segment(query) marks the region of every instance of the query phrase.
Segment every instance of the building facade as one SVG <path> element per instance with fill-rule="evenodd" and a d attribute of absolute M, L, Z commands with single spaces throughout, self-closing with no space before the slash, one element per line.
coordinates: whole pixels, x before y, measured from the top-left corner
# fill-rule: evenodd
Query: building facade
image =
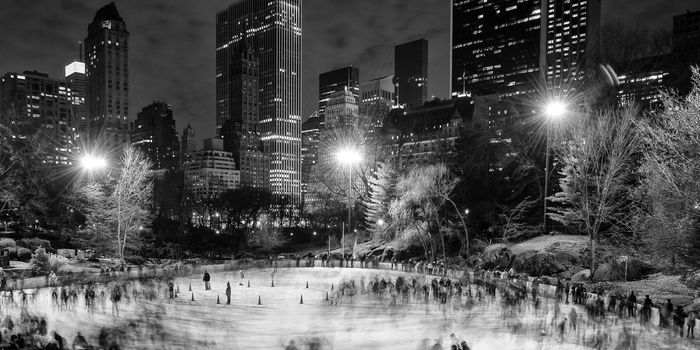
<path fill-rule="evenodd" d="M 189 155 L 197 150 L 195 131 L 189 123 L 183 130 L 181 135 L 180 150 L 180 165 L 181 169 L 184 169 L 186 163 Z"/>
<path fill-rule="evenodd" d="M 476 0 L 452 0 L 452 94 L 490 95 L 494 93 L 504 97 L 509 97 L 549 90 L 563 95 L 578 90 L 586 75 L 597 64 L 600 20 L 600 0 L 499 0 L 487 2 Z"/>
<path fill-rule="evenodd" d="M 444 101 L 438 100 L 431 101 L 418 108 L 407 109 L 397 108 L 392 110 L 383 128 L 386 134 L 389 135 L 392 154 L 398 161 L 401 168 L 412 165 L 424 165 L 442 163 L 451 164 L 455 161 L 457 142 L 460 136 L 460 130 L 465 122 L 470 122 L 474 112 L 474 104 L 471 98 L 463 97 Z"/>
<path fill-rule="evenodd" d="M 547 0 L 546 35 L 546 76 L 548 88 L 559 90 L 562 95 L 572 95 L 582 90 L 585 83 L 586 74 L 596 70 L 600 61 L 600 44 L 601 0 Z"/>
<path fill-rule="evenodd" d="M 308 183 L 317 182 L 317 164 L 318 160 L 321 125 L 321 119 L 318 112 L 314 112 L 302 125 L 302 195 L 304 196 L 304 200 L 306 203 L 306 193 L 308 193 Z"/>
<path fill-rule="evenodd" d="M 172 109 L 171 106 L 164 102 L 155 102 L 145 107 L 137 115 L 134 127 L 134 131 L 131 138 L 131 143 L 145 154 L 152 163 L 152 170 L 175 170 L 179 169 L 180 156 L 180 144 Z"/>
<path fill-rule="evenodd" d="M 301 86 L 302 56 L 302 12 L 301 0 L 274 0 L 268 1 L 242 0 L 234 3 L 216 15 L 216 93 L 217 135 L 226 121 L 231 120 L 231 64 L 240 52 L 240 48 L 243 43 L 251 48 L 258 61 L 259 69 L 258 77 L 259 91 L 259 130 L 264 152 L 269 160 L 269 188 L 274 198 L 298 205 L 301 201 L 301 158 L 302 90 Z"/>
<path fill-rule="evenodd" d="M 26 71 L 22 73 L 7 73 L 0 78 L 0 124 L 7 126 L 19 137 L 31 139 L 38 145 L 38 150 L 43 163 L 48 166 L 63 166 L 73 164 L 78 155 L 74 137 L 76 130 L 71 117 L 72 95 L 64 80 L 51 78 L 46 74 L 33 71 Z"/>
<path fill-rule="evenodd" d="M 125 22 L 119 14 L 113 2 L 99 9 L 88 27 L 88 34 L 84 41 L 87 83 L 86 95 L 87 111 L 87 124 L 85 132 L 87 141 L 91 147 L 98 147 L 113 157 L 118 157 L 123 146 L 129 142 L 129 88 L 128 69 L 129 33 L 126 28 Z"/>
<path fill-rule="evenodd" d="M 192 154 L 191 159 L 187 164 L 184 170 L 184 193 L 193 203 L 201 203 L 214 200 L 225 191 L 240 188 L 240 171 L 236 169 L 235 161 L 231 152 L 227 152 L 223 150 L 223 141 L 220 139 L 208 139 L 204 141 L 205 146 L 204 149 L 196 151 Z"/>
<path fill-rule="evenodd" d="M 222 124 L 221 136 L 224 140 L 224 150 L 232 153 L 241 173 L 242 186 L 264 188 L 268 188 L 269 174 L 269 161 L 261 141 L 259 126 L 259 87 L 258 83 L 259 65 L 252 49 L 246 45 L 241 45 L 240 55 L 232 62 L 230 72 L 231 76 L 229 93 L 230 113 L 230 118 Z"/>
<path fill-rule="evenodd" d="M 361 95 L 360 102 L 360 114 L 367 117 L 375 128 L 381 128 L 383 121 L 388 115 L 394 104 L 395 98 L 395 87 L 393 81 L 394 76 L 386 76 L 371 80 L 361 85 L 360 91 Z"/>
<path fill-rule="evenodd" d="M 76 60 L 65 66 L 65 78 L 67 86 L 71 92 L 71 110 L 73 122 L 78 129 L 80 131 L 84 130 L 87 122 L 86 86 L 87 83 L 85 67 L 85 63 L 78 60 Z"/>
<path fill-rule="evenodd" d="M 428 41 L 424 39 L 419 39 L 410 42 L 395 46 L 395 59 L 394 76 L 396 88 L 395 92 L 398 96 L 398 103 L 413 108 L 422 106 L 428 99 L 427 93 L 428 89 Z"/>
<path fill-rule="evenodd" d="M 358 67 L 348 66 L 327 72 L 319 75 L 319 102 L 318 112 L 321 122 L 321 128 L 323 128 L 325 120 L 324 121 L 327 106 L 333 94 L 341 91 L 348 90 L 358 101 L 360 96 L 359 71 Z"/>

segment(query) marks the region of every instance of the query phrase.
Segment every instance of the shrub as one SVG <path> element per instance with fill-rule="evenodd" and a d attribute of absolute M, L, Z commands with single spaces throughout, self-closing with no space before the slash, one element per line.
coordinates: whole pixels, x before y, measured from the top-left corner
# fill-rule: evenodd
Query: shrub
<path fill-rule="evenodd" d="M 26 248 L 22 247 L 18 247 L 17 250 L 17 260 L 25 262 L 29 262 L 32 257 L 32 254 L 30 250 Z"/>
<path fill-rule="evenodd" d="M 31 258 L 30 263 L 32 270 L 37 272 L 48 273 L 51 269 L 49 258 L 49 256 L 43 248 L 37 248 Z"/>
<path fill-rule="evenodd" d="M 3 248 L 12 247 L 16 246 L 16 242 L 14 239 L 8 238 L 0 238 L 0 248 Z"/>
<path fill-rule="evenodd" d="M 9 247 L 5 249 L 7 249 L 8 255 L 10 260 L 17 260 L 17 247 Z"/>
<path fill-rule="evenodd" d="M 51 244 L 49 240 L 38 238 L 24 238 L 20 240 L 19 244 L 22 246 L 34 251 L 38 248 L 42 247 L 46 250 L 52 250 Z"/>
<path fill-rule="evenodd" d="M 49 272 L 52 271 L 57 272 L 63 266 L 68 264 L 69 263 L 69 259 L 59 255 L 50 254 L 49 257 Z"/>
<path fill-rule="evenodd" d="M 130 256 L 126 256 L 124 259 L 126 264 L 137 265 L 142 265 L 146 263 L 147 262 L 146 259 L 140 256 L 136 255 L 132 255 Z"/>

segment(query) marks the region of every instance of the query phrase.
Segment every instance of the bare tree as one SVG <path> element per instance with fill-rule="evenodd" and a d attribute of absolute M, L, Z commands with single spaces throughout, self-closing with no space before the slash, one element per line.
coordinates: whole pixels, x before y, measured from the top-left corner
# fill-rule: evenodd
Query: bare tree
<path fill-rule="evenodd" d="M 121 161 L 121 170 L 110 198 L 113 204 L 115 212 L 117 227 L 116 233 L 118 254 L 121 263 L 123 266 L 125 248 L 129 239 L 137 232 L 141 230 L 149 223 L 153 184 L 150 175 L 150 163 L 143 153 L 130 146 L 126 146 Z"/>
<path fill-rule="evenodd" d="M 514 206 L 510 207 L 503 205 L 498 205 L 502 212 L 499 216 L 502 223 L 502 239 L 505 244 L 509 239 L 515 238 L 533 232 L 531 224 L 529 225 L 522 221 L 525 217 L 527 213 L 534 205 L 538 203 L 538 200 L 531 200 L 527 198 L 518 203 Z"/>
<path fill-rule="evenodd" d="M 621 110 L 610 110 L 594 115 L 581 115 L 571 119 L 567 125 L 562 138 L 555 142 L 555 149 L 562 165 L 560 184 L 562 191 L 549 198 L 554 203 L 558 203 L 564 205 L 547 214 L 550 218 L 586 233 L 589 237 L 591 248 L 591 277 L 595 271 L 595 245 L 604 226 L 610 230 L 623 228 L 629 224 L 625 209 L 630 200 L 632 189 L 630 182 L 633 174 L 632 165 L 633 156 L 640 144 L 640 137 L 634 121 L 637 114 L 635 109 L 629 108 Z"/>

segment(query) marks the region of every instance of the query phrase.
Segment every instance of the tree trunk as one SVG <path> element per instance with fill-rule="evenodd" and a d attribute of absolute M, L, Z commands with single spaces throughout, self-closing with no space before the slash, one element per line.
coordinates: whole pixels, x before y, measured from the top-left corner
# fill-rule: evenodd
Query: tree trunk
<path fill-rule="evenodd" d="M 591 267 L 590 280 L 592 281 L 594 277 L 595 267 L 595 240 L 592 236 L 591 238 Z"/>
<path fill-rule="evenodd" d="M 468 260 L 469 256 L 469 236 L 465 221 L 464 220 L 455 202 L 448 198 L 446 198 L 452 205 L 456 211 L 462 223 L 465 234 L 466 255 L 466 259 Z"/>

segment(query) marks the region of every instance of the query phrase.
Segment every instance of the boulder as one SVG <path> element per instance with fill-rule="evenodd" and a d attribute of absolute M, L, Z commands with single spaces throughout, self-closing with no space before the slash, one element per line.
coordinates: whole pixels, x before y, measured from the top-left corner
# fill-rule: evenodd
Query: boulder
<path fill-rule="evenodd" d="M 598 266 L 595 270 L 594 275 L 594 281 L 610 281 L 619 280 L 619 277 L 617 273 L 610 264 L 604 263 Z"/>
<path fill-rule="evenodd" d="M 575 274 L 571 277 L 571 280 L 577 282 L 582 282 L 587 281 L 590 277 L 590 270 L 588 269 L 584 269 Z"/>
<path fill-rule="evenodd" d="M 691 273 L 687 276 L 686 283 L 686 285 L 690 288 L 696 289 L 700 289 L 700 271 L 696 271 Z"/>
<path fill-rule="evenodd" d="M 480 261 L 480 268 L 490 270 L 496 269 L 499 270 L 505 270 L 511 267 L 513 260 L 514 256 L 510 249 L 504 244 L 495 244 L 487 247 L 484 251 L 479 257 Z"/>
<path fill-rule="evenodd" d="M 555 255 L 547 252 L 539 252 L 532 250 L 534 251 L 529 251 L 516 255 L 511 266 L 518 272 L 526 273 L 531 276 L 545 276 L 543 275 L 552 276 L 561 272 L 566 271 L 565 265 L 558 261 Z"/>

